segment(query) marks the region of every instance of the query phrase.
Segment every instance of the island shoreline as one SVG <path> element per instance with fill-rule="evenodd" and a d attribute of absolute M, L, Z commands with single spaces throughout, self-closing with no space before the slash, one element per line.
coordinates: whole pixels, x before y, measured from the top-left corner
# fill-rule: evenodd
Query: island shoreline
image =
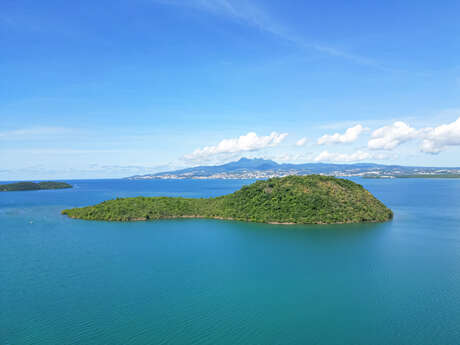
<path fill-rule="evenodd" d="M 258 181 L 243 187 L 234 193 L 212 198 L 150 197 L 143 197 L 119 198 L 102 202 L 97 205 L 63 210 L 62 213 L 74 218 L 89 220 L 124 221 L 141 221 L 165 219 L 195 218 L 228 220 L 285 225 L 304 224 L 343 224 L 387 221 L 393 218 L 393 212 L 362 186 L 349 180 L 317 175 L 291 176 Z"/>
<path fill-rule="evenodd" d="M 230 218 L 218 217 L 196 216 L 192 215 L 178 216 L 164 217 L 152 219 L 144 218 L 136 218 L 125 220 L 109 220 L 87 219 L 82 219 L 78 217 L 65 214 L 62 215 L 66 216 L 72 219 L 77 219 L 93 221 L 114 222 L 121 223 L 144 222 L 152 222 L 162 220 L 189 219 L 201 219 L 220 220 L 240 222 L 251 223 L 278 225 L 338 225 L 353 224 L 357 224 L 356 222 L 342 222 L 328 223 L 324 222 L 308 223 L 282 222 L 271 221 L 267 222 Z M 358 224 L 385 223 L 393 220 L 393 218 L 388 219 L 383 221 L 363 221 Z"/>

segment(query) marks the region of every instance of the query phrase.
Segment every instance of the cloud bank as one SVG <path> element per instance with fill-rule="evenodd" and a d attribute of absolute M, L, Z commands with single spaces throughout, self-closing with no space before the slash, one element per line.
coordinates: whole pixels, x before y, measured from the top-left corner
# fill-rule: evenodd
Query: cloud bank
<path fill-rule="evenodd" d="M 232 154 L 244 152 L 255 151 L 270 147 L 278 146 L 285 138 L 289 134 L 273 132 L 267 136 L 259 136 L 254 132 L 249 132 L 248 134 L 238 137 L 239 138 L 224 139 L 214 146 L 207 146 L 201 149 L 197 149 L 190 154 L 183 157 L 187 160 L 206 160 L 212 157 L 222 154 Z"/>
<path fill-rule="evenodd" d="M 424 138 L 421 144 L 421 151 L 426 153 L 437 154 L 444 150 L 450 146 L 460 145 L 460 116 L 457 120 L 449 124 L 444 124 L 434 128 L 426 128 L 421 131 L 421 136 Z"/>
<path fill-rule="evenodd" d="M 402 144 L 412 140 L 421 140 L 420 149 L 423 153 L 437 154 L 453 146 L 460 146 L 460 117 L 455 121 L 448 124 L 443 124 L 433 128 L 429 127 L 422 128 L 418 130 L 401 121 L 396 122 L 392 125 L 379 128 L 372 133 L 372 138 L 368 143 L 368 148 L 374 150 L 393 150 Z"/>
<path fill-rule="evenodd" d="M 350 154 L 340 153 L 331 153 L 327 151 L 323 151 L 314 158 L 314 162 L 354 162 L 366 160 L 376 158 L 371 154 L 367 152 L 360 150 Z"/>
<path fill-rule="evenodd" d="M 405 123 L 401 121 L 396 121 L 393 125 L 387 126 L 382 127 L 376 130 L 372 134 L 372 139 L 368 143 L 368 148 L 374 150 L 392 150 L 401 144 L 408 141 L 416 138 L 419 132 Z"/>
<path fill-rule="evenodd" d="M 347 129 L 344 134 L 337 133 L 330 135 L 324 135 L 317 140 L 318 145 L 331 144 L 338 144 L 351 143 L 355 142 L 362 133 L 368 129 L 359 124 L 355 126 Z"/>
<path fill-rule="evenodd" d="M 380 160 L 389 158 L 387 151 L 393 151 L 401 145 L 410 141 L 416 141 L 419 145 L 420 151 L 426 153 L 437 154 L 453 146 L 460 146 L 460 116 L 455 122 L 443 124 L 433 128 L 429 127 L 417 129 L 402 121 L 397 121 L 392 124 L 375 129 L 371 134 L 367 144 L 367 148 L 355 147 L 354 151 L 349 153 L 330 152 L 326 150 L 318 153 L 289 153 L 277 154 L 276 159 L 280 161 L 297 161 L 304 160 L 318 162 L 357 162 L 369 160 Z M 197 163 L 235 159 L 241 153 L 257 151 L 277 146 L 286 138 L 287 133 L 274 132 L 266 136 L 259 136 L 254 132 L 250 132 L 245 135 L 235 138 L 221 140 L 217 145 L 199 148 L 182 158 L 186 160 Z M 317 139 L 318 145 L 335 144 L 351 144 L 356 142 L 364 132 L 369 131 L 369 129 L 360 124 L 346 129 L 344 133 L 326 134 Z M 296 141 L 295 145 L 300 148 L 305 146 L 308 141 L 307 137 L 303 137 Z M 390 157 L 397 157 L 396 153 Z"/>

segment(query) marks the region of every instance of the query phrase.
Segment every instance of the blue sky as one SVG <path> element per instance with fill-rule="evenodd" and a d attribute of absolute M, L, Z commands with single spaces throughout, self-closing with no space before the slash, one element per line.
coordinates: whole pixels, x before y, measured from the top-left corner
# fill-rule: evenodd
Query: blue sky
<path fill-rule="evenodd" d="M 323 4 L 303 1 L 177 0 L 45 1 L 3 0 L 0 6 L 0 180 L 28 179 L 120 177 L 178 167 L 226 162 L 243 156 L 269 158 L 281 162 L 370 162 L 436 166 L 460 166 L 460 2 L 447 0 L 440 3 L 429 1 L 330 1 Z"/>

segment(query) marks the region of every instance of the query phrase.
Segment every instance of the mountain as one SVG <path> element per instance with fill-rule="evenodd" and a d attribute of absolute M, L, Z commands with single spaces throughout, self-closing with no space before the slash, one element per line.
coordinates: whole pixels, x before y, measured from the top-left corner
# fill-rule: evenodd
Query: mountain
<path fill-rule="evenodd" d="M 427 176 L 456 177 L 460 172 L 460 168 L 422 167 L 413 167 L 394 165 L 384 165 L 372 163 L 339 164 L 327 163 L 282 164 L 280 164 L 274 161 L 257 158 L 252 159 L 246 158 L 241 158 L 240 160 L 221 165 L 211 166 L 201 166 L 172 171 L 163 172 L 152 174 L 131 176 L 127 179 L 236 179 L 254 179 L 276 177 L 281 177 L 291 175 L 300 175 L 319 174 L 335 176 L 390 177 L 414 177 Z"/>
<path fill-rule="evenodd" d="M 124 221 L 152 220 L 170 218 L 209 218 L 246 221 L 269 223 L 298 224 L 325 224 L 344 223 L 381 222 L 389 220 L 393 217 L 393 212 L 361 186 L 349 180 L 317 175 L 307 176 L 290 176 L 259 181 L 244 187 L 234 193 L 214 198 L 199 198 L 195 199 L 175 197 L 149 197 L 119 198 L 103 202 L 93 206 L 63 210 L 62 213 L 72 218 L 91 220 Z"/>

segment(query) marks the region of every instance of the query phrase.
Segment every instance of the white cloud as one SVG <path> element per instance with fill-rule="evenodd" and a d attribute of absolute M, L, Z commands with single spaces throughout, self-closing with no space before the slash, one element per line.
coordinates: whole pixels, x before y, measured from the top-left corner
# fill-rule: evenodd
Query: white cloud
<path fill-rule="evenodd" d="M 320 145 L 327 144 L 351 143 L 357 140 L 361 133 L 368 129 L 359 124 L 355 126 L 347 129 L 344 134 L 337 133 L 330 135 L 324 135 L 318 139 L 317 143 Z"/>
<path fill-rule="evenodd" d="M 362 151 L 357 151 L 353 153 L 349 154 L 339 153 L 331 153 L 327 151 L 323 151 L 314 158 L 314 162 L 353 162 L 366 160 L 374 158 L 375 159 L 374 155 L 371 155 L 370 153 Z"/>
<path fill-rule="evenodd" d="M 250 132 L 247 134 L 237 138 L 225 139 L 221 141 L 215 146 L 207 146 L 201 149 L 197 149 L 190 154 L 184 156 L 185 159 L 190 160 L 205 160 L 211 157 L 221 154 L 232 154 L 244 152 L 260 150 L 269 147 L 273 147 L 279 145 L 285 138 L 289 134 L 273 132 L 267 136 L 259 136 L 254 132 Z"/>
<path fill-rule="evenodd" d="M 312 153 L 282 153 L 280 154 L 274 154 L 266 155 L 262 158 L 274 160 L 279 163 L 299 163 L 303 162 L 310 161 L 315 157 Z"/>
<path fill-rule="evenodd" d="M 424 138 L 421 145 L 421 151 L 427 153 L 436 154 L 447 148 L 449 146 L 453 146 L 460 145 L 460 116 L 457 120 L 449 124 L 444 124 L 434 128 L 424 128 L 421 132 L 421 136 Z"/>
<path fill-rule="evenodd" d="M 368 143 L 368 149 L 379 150 L 379 149 L 386 150 L 392 150 L 401 144 L 408 141 L 416 138 L 419 133 L 420 132 L 401 121 L 396 121 L 393 125 L 387 126 L 382 127 L 376 130 L 372 134 L 372 139 Z"/>
<path fill-rule="evenodd" d="M 304 138 L 299 139 L 296 143 L 296 146 L 300 146 L 299 147 L 303 146 L 307 143 L 308 139 L 304 137 Z"/>

